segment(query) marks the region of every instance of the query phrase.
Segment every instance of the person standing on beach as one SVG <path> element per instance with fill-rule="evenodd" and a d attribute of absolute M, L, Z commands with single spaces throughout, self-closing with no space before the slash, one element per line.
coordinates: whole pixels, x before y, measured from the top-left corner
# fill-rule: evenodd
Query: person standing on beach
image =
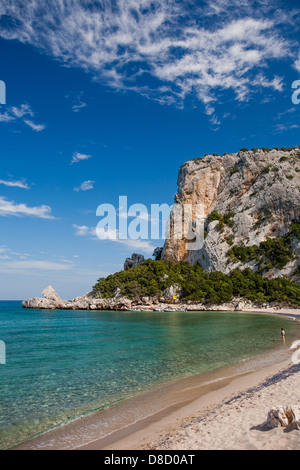
<path fill-rule="evenodd" d="M 283 344 L 285 344 L 285 331 L 282 327 L 281 329 L 281 333 L 282 339 Z"/>

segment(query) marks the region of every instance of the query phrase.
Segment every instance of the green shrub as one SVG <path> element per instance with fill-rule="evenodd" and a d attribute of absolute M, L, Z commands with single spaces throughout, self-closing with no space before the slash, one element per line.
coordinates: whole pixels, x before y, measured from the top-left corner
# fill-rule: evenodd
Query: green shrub
<path fill-rule="evenodd" d="M 207 218 L 207 222 L 210 223 L 213 221 L 217 220 L 219 221 L 218 228 L 222 233 L 224 229 L 225 224 L 226 226 L 233 227 L 234 223 L 232 219 L 233 218 L 235 214 L 231 211 L 229 211 L 223 215 L 219 213 L 215 210 L 210 213 Z"/>
<path fill-rule="evenodd" d="M 292 250 L 290 246 L 290 234 L 283 237 L 269 238 L 265 241 L 261 242 L 259 246 L 256 245 L 252 246 L 245 246 L 242 242 L 240 245 L 232 246 L 230 250 L 227 253 L 227 257 L 232 261 L 238 261 L 243 263 L 247 263 L 251 261 L 255 261 L 259 269 L 259 272 L 267 271 L 276 268 L 281 269 L 290 261 L 294 258 Z"/>
<path fill-rule="evenodd" d="M 216 220 L 221 220 L 223 216 L 215 210 L 213 211 L 209 214 L 207 218 L 207 222 L 209 223 Z"/>
<path fill-rule="evenodd" d="M 189 300 L 207 303 L 221 303 L 226 302 L 239 295 L 252 301 L 284 302 L 295 305 L 300 305 L 300 285 L 284 278 L 278 278 L 274 280 L 267 280 L 257 273 L 253 273 L 251 269 L 239 270 L 234 270 L 228 275 L 218 272 L 206 272 L 198 265 L 191 265 L 187 262 L 176 263 L 169 261 L 154 261 L 149 259 L 138 266 L 127 271 L 121 271 L 104 278 L 100 278 L 94 287 L 94 292 L 99 296 L 106 298 L 113 298 L 117 287 L 123 295 L 131 299 L 146 296 L 159 297 L 163 294 L 164 290 L 174 284 L 178 284 L 181 289 L 181 299 L 185 301 Z"/>
<path fill-rule="evenodd" d="M 298 238 L 299 241 L 300 239 L 300 223 L 296 224 L 292 224 L 290 227 L 290 233 L 294 236 Z"/>

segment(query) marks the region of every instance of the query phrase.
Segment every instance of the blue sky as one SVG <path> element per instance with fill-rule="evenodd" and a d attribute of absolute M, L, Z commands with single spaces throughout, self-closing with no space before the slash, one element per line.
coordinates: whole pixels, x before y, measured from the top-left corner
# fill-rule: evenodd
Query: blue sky
<path fill-rule="evenodd" d="M 292 82 L 300 79 L 299 1 L 272 1 L 224 0 L 220 1 L 162 0 L 60 1 L 28 0 L 10 1 L 2 0 L 0 6 L 0 79 L 7 84 L 6 104 L 0 107 L 0 299 L 20 299 L 39 295 L 45 286 L 52 284 L 63 298 L 70 298 L 87 292 L 98 278 L 121 269 L 125 258 L 135 251 L 150 257 L 154 248 L 163 242 L 154 240 L 100 241 L 93 234 L 97 224 L 96 209 L 99 204 L 110 203 L 117 207 L 119 196 L 127 195 L 129 204 L 141 203 L 150 208 L 150 204 L 173 204 L 179 167 L 184 161 L 211 153 L 235 152 L 244 147 L 291 147 L 299 144 L 300 106 L 292 103 Z"/>

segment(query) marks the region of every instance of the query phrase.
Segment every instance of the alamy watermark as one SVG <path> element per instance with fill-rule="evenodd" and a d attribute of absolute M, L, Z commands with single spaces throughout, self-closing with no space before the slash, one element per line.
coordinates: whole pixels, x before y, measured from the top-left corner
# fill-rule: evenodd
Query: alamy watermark
<path fill-rule="evenodd" d="M 297 105 L 300 104 L 300 80 L 295 80 L 292 85 L 292 89 L 296 89 L 295 90 L 292 95 L 292 100 L 293 104 Z"/>
<path fill-rule="evenodd" d="M 6 345 L 4 341 L 0 341 L 0 365 L 5 365 L 6 363 Z"/>
<path fill-rule="evenodd" d="M 298 365 L 300 364 L 300 340 L 295 340 L 289 349 L 291 350 L 295 350 L 295 351 L 292 356 L 292 360 L 293 364 Z"/>
<path fill-rule="evenodd" d="M 204 225 L 205 217 L 203 204 L 174 204 L 172 207 L 167 204 L 152 204 L 150 212 L 144 204 L 134 204 L 128 207 L 128 203 L 127 196 L 120 196 L 118 209 L 111 204 L 102 204 L 98 206 L 96 213 L 97 217 L 101 217 L 101 221 L 97 224 L 96 231 L 97 237 L 102 240 L 153 240 L 164 239 L 183 240 L 186 244 L 186 251 L 197 250 L 202 248 L 204 241 Z"/>
<path fill-rule="evenodd" d="M 4 81 L 0 80 L 0 105 L 5 105 L 6 103 L 6 85 Z"/>

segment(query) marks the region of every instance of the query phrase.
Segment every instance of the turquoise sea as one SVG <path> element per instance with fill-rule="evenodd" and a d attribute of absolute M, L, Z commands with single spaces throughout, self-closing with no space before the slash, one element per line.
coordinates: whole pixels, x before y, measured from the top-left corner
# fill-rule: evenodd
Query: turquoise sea
<path fill-rule="evenodd" d="M 2 302 L 0 304 L 0 339 L 6 343 L 6 365 L 0 365 L 1 384 L 0 401 L 0 448 L 4 449 L 44 431 L 95 410 L 105 407 L 172 380 L 202 373 L 241 361 L 281 345 L 280 327 L 284 327 L 288 337 L 295 334 L 296 323 L 287 318 L 250 314 L 213 312 L 115 312 L 26 310 L 21 308 L 21 302 Z"/>

